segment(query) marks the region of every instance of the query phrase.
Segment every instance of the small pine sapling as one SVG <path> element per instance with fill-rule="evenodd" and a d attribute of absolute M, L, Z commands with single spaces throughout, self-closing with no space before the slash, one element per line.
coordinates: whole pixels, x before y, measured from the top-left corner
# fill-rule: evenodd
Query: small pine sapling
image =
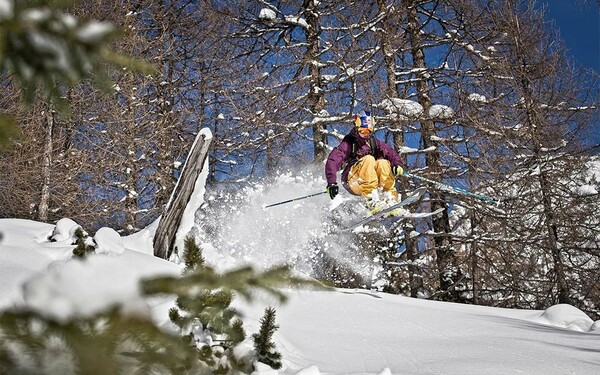
<path fill-rule="evenodd" d="M 80 226 L 75 232 L 76 242 L 76 246 L 73 250 L 73 255 L 79 258 L 83 258 L 90 253 L 95 252 L 95 246 L 86 243 L 87 236 Z"/>
<path fill-rule="evenodd" d="M 275 318 L 276 312 L 274 308 L 268 307 L 270 308 L 265 309 L 265 313 L 263 317 L 260 321 L 261 325 L 259 333 L 253 334 L 254 348 L 257 356 L 258 362 L 264 363 L 275 369 L 280 369 L 282 365 L 281 359 L 282 357 L 280 353 L 276 351 L 275 345 L 272 339 L 273 333 L 280 327 L 275 324 Z"/>
<path fill-rule="evenodd" d="M 205 259 L 203 258 L 201 250 L 196 243 L 192 236 L 185 237 L 184 244 L 185 253 L 184 256 L 184 262 L 185 266 L 184 273 L 191 272 L 197 269 L 203 268 L 205 264 Z"/>
<path fill-rule="evenodd" d="M 263 272 L 257 272 L 249 266 L 243 267 L 220 274 L 209 266 L 203 264 L 201 252 L 193 241 L 188 240 L 184 256 L 186 270 L 181 277 L 166 276 L 146 280 L 141 283 L 142 293 L 147 296 L 166 294 L 177 296 L 176 307 L 171 310 L 169 315 L 173 323 L 179 327 L 184 343 L 196 351 L 198 361 L 211 370 L 213 374 L 228 373 L 235 371 L 251 372 L 252 365 L 246 356 L 237 358 L 234 349 L 246 338 L 239 312 L 229 306 L 234 296 L 244 298 L 250 302 L 253 298 L 253 290 L 262 290 L 283 302 L 286 298 L 280 287 L 285 286 L 306 287 L 310 286 L 323 288 L 322 284 L 293 276 L 288 266 L 277 267 Z M 274 367 L 281 366 L 281 355 L 274 350 L 274 345 L 270 340 L 272 333 L 277 327 L 274 322 L 275 311 L 271 309 L 265 320 L 265 328 L 258 336 L 257 353 L 261 353 L 262 362 Z"/>
<path fill-rule="evenodd" d="M 214 374 L 225 374 L 238 365 L 231 354 L 231 350 L 246 338 L 242 321 L 237 318 L 238 312 L 230 307 L 234 296 L 231 291 L 199 288 L 192 281 L 179 290 L 176 302 L 177 307 L 171 309 L 169 313 L 170 320 L 179 327 L 185 342 L 198 348 L 198 359 L 211 368 Z M 200 249 L 192 237 L 187 237 L 184 242 L 184 255 L 183 259 L 185 266 L 183 273 L 184 277 L 192 278 L 203 274 L 213 274 L 214 270 L 206 265 Z"/>

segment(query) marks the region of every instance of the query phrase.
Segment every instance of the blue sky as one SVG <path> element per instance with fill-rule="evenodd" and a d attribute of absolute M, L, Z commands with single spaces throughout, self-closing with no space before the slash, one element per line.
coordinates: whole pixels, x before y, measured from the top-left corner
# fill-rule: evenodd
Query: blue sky
<path fill-rule="evenodd" d="M 540 0 L 539 3 L 547 3 L 547 18 L 555 20 L 561 36 L 576 62 L 580 67 L 593 68 L 600 74 L 600 7 L 596 4 L 596 0 L 590 0 L 584 5 L 582 0 Z"/>

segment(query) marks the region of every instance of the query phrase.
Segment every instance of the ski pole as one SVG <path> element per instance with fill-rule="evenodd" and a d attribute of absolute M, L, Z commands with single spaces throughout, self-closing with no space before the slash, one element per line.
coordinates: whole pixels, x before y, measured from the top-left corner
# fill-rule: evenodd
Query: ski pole
<path fill-rule="evenodd" d="M 327 191 L 323 191 L 323 192 L 316 193 L 300 197 L 284 201 L 272 204 L 265 206 L 263 206 L 263 209 L 292 202 L 320 195 L 328 193 Z"/>
<path fill-rule="evenodd" d="M 476 194 L 464 189 L 445 184 L 434 180 L 419 176 L 413 174 L 405 171 L 402 175 L 408 177 L 417 179 L 431 183 L 437 186 L 442 189 L 449 189 L 453 191 L 479 199 L 485 201 L 499 204 L 500 202 L 499 200 L 482 195 Z"/>

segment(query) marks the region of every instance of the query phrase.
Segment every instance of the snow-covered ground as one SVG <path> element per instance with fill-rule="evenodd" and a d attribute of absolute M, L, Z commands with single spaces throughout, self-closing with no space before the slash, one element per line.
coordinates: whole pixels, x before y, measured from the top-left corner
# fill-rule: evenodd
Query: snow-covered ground
<path fill-rule="evenodd" d="M 288 291 L 290 298 L 286 304 L 277 306 L 277 321 L 280 326 L 274 337 L 278 349 L 283 355 L 285 367 L 278 372 L 263 367 L 256 374 L 514 374 L 600 374 L 600 322 L 595 323 L 581 311 L 569 305 L 557 305 L 545 311 L 512 310 L 437 302 L 354 289 L 338 291 Z M 105 230 L 96 236 L 96 241 L 120 250 L 91 256 L 84 261 L 69 260 L 72 248 L 69 238 L 68 222 L 54 235 L 62 241 L 50 242 L 46 239 L 56 230 L 52 225 L 18 219 L 0 219 L 0 231 L 4 237 L 0 245 L 0 309 L 25 304 L 57 317 L 88 314 L 115 302 L 123 303 L 126 308 L 149 314 L 161 325 L 166 325 L 169 302 L 151 304 L 139 296 L 137 280 L 142 277 L 179 274 L 181 266 L 150 256 L 152 228 L 119 240 Z M 249 306 L 237 300 L 244 315 L 247 332 L 256 332 L 265 306 L 259 301 Z"/>
<path fill-rule="evenodd" d="M 543 311 L 505 309 L 447 303 L 411 298 L 359 289 L 337 289 L 333 291 L 287 290 L 289 299 L 285 305 L 274 304 L 272 300 L 256 300 L 251 304 L 235 299 L 236 308 L 243 312 L 247 333 L 257 332 L 266 306 L 276 307 L 279 328 L 274 335 L 274 340 L 283 357 L 283 368 L 277 371 L 261 366 L 254 375 L 384 374 L 600 374 L 600 321 L 594 322 L 584 313 L 570 305 L 557 305 Z M 156 276 L 181 274 L 182 265 L 152 256 L 152 241 L 156 223 L 131 236 L 121 238 L 113 229 L 103 228 L 95 233 L 96 253 L 83 260 L 72 260 L 73 239 L 76 223 L 69 219 L 62 219 L 55 225 L 16 219 L 0 219 L 0 309 L 26 305 L 46 315 L 61 319 L 92 314 L 114 304 L 121 304 L 124 310 L 151 317 L 160 327 L 169 328 L 168 310 L 173 304 L 173 300 L 145 300 L 139 293 L 139 279 Z M 292 203 L 286 206 L 264 209 L 264 205 L 321 190 L 326 183 L 313 172 L 298 172 L 294 174 L 282 174 L 270 183 L 247 187 L 237 195 L 214 193 L 205 197 L 204 185 L 199 182 L 190 211 L 184 221 L 200 244 L 208 264 L 220 271 L 250 263 L 259 270 L 284 263 L 291 264 L 296 272 L 308 274 L 315 244 L 325 245 L 332 256 L 342 258 L 359 273 L 365 266 L 363 259 L 350 257 L 347 249 L 324 238 L 333 215 L 349 198 L 341 193 L 333 202 L 325 195 Z"/>

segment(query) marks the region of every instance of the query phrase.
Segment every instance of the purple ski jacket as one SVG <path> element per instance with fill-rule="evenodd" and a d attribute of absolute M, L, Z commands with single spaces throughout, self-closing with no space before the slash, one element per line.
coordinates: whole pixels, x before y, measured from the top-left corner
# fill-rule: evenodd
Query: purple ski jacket
<path fill-rule="evenodd" d="M 377 159 L 385 159 L 389 160 L 392 166 L 398 165 L 405 169 L 400 157 L 387 143 L 373 137 L 375 149 L 373 153 L 370 150 L 369 140 L 361 137 L 355 127 L 351 132 L 345 136 L 339 145 L 330 152 L 325 167 L 325 171 L 326 179 L 328 184 L 336 183 L 337 179 L 336 174 L 338 170 L 343 169 L 341 180 L 343 185 L 350 193 L 354 194 L 349 188 L 347 184 L 347 180 L 349 172 L 352 166 L 364 155 L 371 154 Z M 354 142 L 356 145 L 356 154 L 352 156 L 352 146 Z"/>

